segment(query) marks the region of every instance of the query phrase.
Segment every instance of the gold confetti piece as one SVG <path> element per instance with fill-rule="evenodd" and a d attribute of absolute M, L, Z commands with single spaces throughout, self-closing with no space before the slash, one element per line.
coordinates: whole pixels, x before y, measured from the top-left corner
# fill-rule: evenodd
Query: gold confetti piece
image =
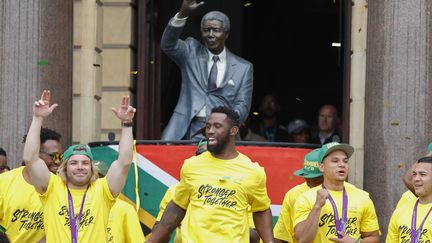
<path fill-rule="evenodd" d="M 244 7 L 248 7 L 252 5 L 252 3 L 250 2 L 247 3 L 246 4 L 245 2 Z"/>
<path fill-rule="evenodd" d="M 260 114 L 259 113 L 255 111 L 256 112 L 251 113 L 256 116 Z"/>
<path fill-rule="evenodd" d="M 134 75 L 138 74 L 138 71 L 132 71 L 131 74 L 136 74 Z"/>
<path fill-rule="evenodd" d="M 293 180 L 293 176 L 291 174 L 289 177 L 289 180 Z"/>
<path fill-rule="evenodd" d="M 398 122 L 394 121 L 392 121 L 391 124 L 391 126 L 397 126 L 400 124 Z"/>
<path fill-rule="evenodd" d="M 402 162 L 398 164 L 398 168 L 400 169 L 404 168 L 404 162 L 403 164 Z"/>
<path fill-rule="evenodd" d="M 299 98 L 295 98 L 297 101 L 301 101 L 301 99 Z"/>

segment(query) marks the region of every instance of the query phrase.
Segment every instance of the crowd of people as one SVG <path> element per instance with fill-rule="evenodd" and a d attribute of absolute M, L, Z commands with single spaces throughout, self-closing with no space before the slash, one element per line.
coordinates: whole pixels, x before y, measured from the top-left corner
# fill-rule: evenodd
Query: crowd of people
<path fill-rule="evenodd" d="M 118 159 L 111 164 L 104 167 L 94 161 L 92 151 L 87 145 L 81 144 L 71 145 L 64 152 L 60 142 L 61 135 L 53 130 L 42 127 L 43 121 L 48 118 L 58 105 L 51 103 L 51 92 L 45 90 L 38 101 L 33 104 L 33 118 L 28 132 L 24 139 L 23 166 L 11 170 L 0 175 L 0 220 L 1 242 L 144 242 L 144 237 L 137 214 L 132 206 L 117 198 L 123 188 L 132 159 L 133 149 L 132 122 L 136 109 L 129 105 L 129 97 L 122 98 L 119 108 L 112 108 L 113 113 L 120 120 L 122 128 Z"/>

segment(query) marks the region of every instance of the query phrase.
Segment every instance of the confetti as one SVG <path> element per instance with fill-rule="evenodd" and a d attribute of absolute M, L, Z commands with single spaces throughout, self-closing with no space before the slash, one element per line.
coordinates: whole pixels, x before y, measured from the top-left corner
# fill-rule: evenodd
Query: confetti
<path fill-rule="evenodd" d="M 391 124 L 391 126 L 397 126 L 400 124 L 398 122 L 394 121 L 392 121 Z"/>
<path fill-rule="evenodd" d="M 252 5 L 252 3 L 250 2 L 247 3 L 246 4 L 245 2 L 244 7 L 248 7 Z"/>
<path fill-rule="evenodd" d="M 299 98 L 294 98 L 298 101 L 303 101 Z"/>
<path fill-rule="evenodd" d="M 289 180 L 293 180 L 293 176 L 291 174 L 289 177 Z"/>
<path fill-rule="evenodd" d="M 135 74 L 134 75 L 138 74 L 138 71 L 132 71 L 131 74 Z"/>
<path fill-rule="evenodd" d="M 38 60 L 37 63 L 37 65 L 41 66 L 48 65 L 48 61 L 46 60 Z"/>
<path fill-rule="evenodd" d="M 260 114 L 259 113 L 255 111 L 256 112 L 251 113 L 256 116 Z"/>
<path fill-rule="evenodd" d="M 400 162 L 402 163 L 399 163 L 398 168 L 401 169 L 404 167 L 404 163 Z"/>

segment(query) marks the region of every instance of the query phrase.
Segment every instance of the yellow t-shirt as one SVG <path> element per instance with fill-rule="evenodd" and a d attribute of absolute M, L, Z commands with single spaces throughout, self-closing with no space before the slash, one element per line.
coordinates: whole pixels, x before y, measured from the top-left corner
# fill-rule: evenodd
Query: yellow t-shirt
<path fill-rule="evenodd" d="M 108 238 L 107 243 L 143 243 L 145 240 L 143 232 L 141 228 L 140 223 L 137 212 L 135 210 L 132 205 L 120 199 L 117 199 L 109 214 L 109 219 L 107 229 Z"/>
<path fill-rule="evenodd" d="M 410 242 L 411 232 L 411 223 L 414 206 L 417 200 L 414 200 L 402 205 L 393 212 L 388 228 L 388 232 L 386 240 L 387 243 L 404 242 Z M 420 242 L 432 242 L 432 212 L 426 220 L 423 226 Z M 416 228 L 418 229 L 421 223 L 429 210 L 432 206 L 432 203 L 428 204 L 420 204 L 419 202 L 417 210 Z"/>
<path fill-rule="evenodd" d="M 277 222 L 274 228 L 274 237 L 277 239 L 289 242 L 298 242 L 294 236 L 293 218 L 294 214 L 294 205 L 298 197 L 302 194 L 310 189 L 306 182 L 301 184 L 296 186 L 288 191 L 285 195 L 283 202 L 281 211 Z"/>
<path fill-rule="evenodd" d="M 397 204 L 396 209 L 405 204 L 406 203 L 414 201 L 414 203 L 417 199 L 417 197 L 409 190 L 407 190 L 407 191 L 403 193 L 400 199 Z"/>
<path fill-rule="evenodd" d="M 189 211 L 189 217 L 182 223 L 187 226 L 182 231 L 186 230 L 189 238 L 189 242 L 249 242 L 248 206 L 251 205 L 251 212 L 264 211 L 270 208 L 270 200 L 267 194 L 266 187 L 266 176 L 263 168 L 256 163 L 251 162 L 251 160 L 240 152 L 236 158 L 229 160 L 221 160 L 212 156 L 210 152 L 205 152 L 198 156 L 194 156 L 186 160 L 181 170 L 181 179 L 179 184 L 176 189 L 173 201 L 181 207 Z"/>
<path fill-rule="evenodd" d="M 92 183 L 88 189 L 80 222 L 78 232 L 78 242 L 85 242 L 98 243 L 96 242 L 106 243 L 107 239 L 107 228 L 109 213 L 116 200 L 111 193 L 106 178 L 101 178 Z M 47 243 L 54 242 L 71 242 L 71 234 L 69 217 L 68 196 L 66 185 L 59 176 L 51 174 L 47 190 L 44 194 L 40 196 L 44 209 L 44 223 Z M 85 190 L 77 190 L 69 189 L 72 195 L 74 207 L 74 212 L 77 217 L 79 213 Z"/>
<path fill-rule="evenodd" d="M 11 242 L 37 242 L 44 236 L 43 213 L 42 205 L 39 199 L 39 195 L 33 186 L 33 185 L 27 183 L 23 176 L 23 169 L 26 167 L 20 167 L 7 172 L 0 174 L 0 225 L 7 229 L 6 234 Z"/>
<path fill-rule="evenodd" d="M 379 230 L 379 227 L 374 205 L 367 192 L 357 188 L 355 186 L 345 182 L 345 186 L 348 198 L 348 207 L 346 229 L 345 233 L 353 238 L 359 238 L 361 232 L 373 232 Z M 328 199 L 322 208 L 318 222 L 318 230 L 313 242 L 331 242 L 328 238 L 337 238 L 334 216 L 332 205 Z M 319 185 L 302 194 L 297 200 L 294 206 L 294 227 L 299 223 L 306 220 L 316 201 L 317 190 L 322 189 L 321 185 Z M 343 192 L 328 190 L 336 204 L 340 219 L 342 216 L 342 200 Z"/>
<path fill-rule="evenodd" d="M 159 212 L 156 221 L 160 221 L 167 205 L 172 200 L 175 193 L 175 189 L 178 184 L 175 184 L 168 188 L 168 189 L 165 194 L 160 203 Z M 182 236 L 182 233 L 181 228 L 186 226 L 183 225 L 185 224 L 181 224 L 180 227 L 177 227 L 173 241 L 175 243 L 181 243 L 183 238 L 183 242 L 187 242 L 187 237 L 184 232 Z M 253 219 L 253 215 L 250 211 L 248 214 L 248 223 L 250 228 L 255 228 L 254 222 Z M 188 215 L 188 211 L 187 209 L 185 216 L 185 219 Z"/>

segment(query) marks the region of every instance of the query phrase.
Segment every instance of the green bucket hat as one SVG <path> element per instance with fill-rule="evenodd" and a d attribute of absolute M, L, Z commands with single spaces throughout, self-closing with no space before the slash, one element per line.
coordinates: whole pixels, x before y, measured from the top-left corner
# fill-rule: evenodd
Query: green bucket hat
<path fill-rule="evenodd" d="M 73 155 L 84 155 L 88 157 L 92 162 L 93 160 L 93 155 L 89 146 L 82 144 L 71 145 L 64 153 L 64 156 L 62 162 L 66 161 L 67 160 Z"/>
<path fill-rule="evenodd" d="M 303 168 L 298 170 L 293 173 L 297 176 L 298 176 L 309 179 L 311 178 L 315 178 L 321 176 L 322 176 L 322 174 L 319 169 L 319 166 L 320 162 L 318 162 L 319 155 L 321 149 L 319 148 L 310 152 L 304 156 L 303 167 Z"/>
<path fill-rule="evenodd" d="M 428 153 L 431 153 L 432 151 L 432 144 L 431 142 L 428 146 Z"/>
<path fill-rule="evenodd" d="M 334 151 L 340 150 L 345 152 L 348 158 L 350 158 L 354 151 L 354 149 L 351 145 L 342 143 L 335 142 L 331 142 L 331 143 L 324 144 L 321 148 L 321 149 L 318 161 L 321 163 L 322 163 L 324 158 L 329 154 Z"/>

